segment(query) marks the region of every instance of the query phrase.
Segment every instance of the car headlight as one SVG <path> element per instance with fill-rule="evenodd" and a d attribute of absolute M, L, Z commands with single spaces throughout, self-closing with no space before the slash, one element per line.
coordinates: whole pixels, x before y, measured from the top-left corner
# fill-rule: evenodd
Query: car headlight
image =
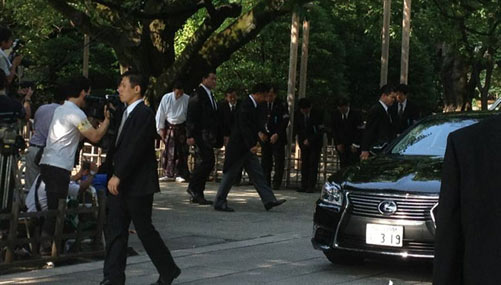
<path fill-rule="evenodd" d="M 343 202 L 343 193 L 340 185 L 333 182 L 327 182 L 323 185 L 321 193 L 321 197 L 320 197 L 322 201 L 328 203 L 333 204 L 338 206 L 342 206 Z"/>

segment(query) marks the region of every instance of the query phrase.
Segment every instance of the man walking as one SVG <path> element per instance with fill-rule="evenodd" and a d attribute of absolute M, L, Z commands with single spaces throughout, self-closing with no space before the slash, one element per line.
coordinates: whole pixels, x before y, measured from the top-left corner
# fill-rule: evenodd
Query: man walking
<path fill-rule="evenodd" d="M 120 100 L 128 106 L 123 112 L 115 143 L 110 150 L 107 159 L 109 179 L 108 183 L 107 210 L 107 231 L 106 256 L 103 269 L 104 279 L 100 284 L 124 284 L 127 253 L 127 246 L 130 222 L 132 221 L 139 237 L 147 253 L 160 275 L 158 281 L 154 284 L 170 284 L 181 272 L 175 263 L 169 250 L 165 245 L 161 237 L 152 224 L 152 206 L 154 193 L 159 191 L 155 145 L 156 132 L 155 127 L 155 113 L 143 103 L 143 98 L 147 83 L 143 76 L 134 72 L 127 72 L 122 75 L 122 79 L 118 89 Z"/>
<path fill-rule="evenodd" d="M 395 132 L 392 123 L 392 119 L 387 109 L 393 105 L 395 98 L 394 87 L 385 84 L 380 90 L 380 97 L 378 103 L 372 106 L 369 111 L 366 125 L 363 136 L 361 147 L 361 152 L 360 159 L 365 160 L 369 158 L 371 148 L 375 147 L 381 147 L 389 143 L 395 136 Z"/>
<path fill-rule="evenodd" d="M 196 90 L 194 95 L 189 100 L 186 124 L 187 132 L 187 141 L 188 145 L 195 145 L 197 151 L 196 164 L 191 177 L 187 192 L 190 194 L 192 203 L 197 203 L 201 205 L 209 205 L 213 202 L 206 200 L 204 195 L 205 185 L 214 166 L 215 162 L 214 151 L 213 149 L 222 147 L 223 139 L 220 123 L 220 118 L 216 101 L 211 90 L 216 87 L 216 75 L 214 71 L 209 71 L 203 75 L 201 84 Z"/>
<path fill-rule="evenodd" d="M 312 112 L 312 106 L 310 101 L 306 98 L 301 98 L 298 103 L 299 107 L 299 111 L 296 116 L 295 123 L 295 128 L 298 139 L 299 146 L 301 150 L 301 188 L 297 191 L 311 193 L 315 192 L 316 188 L 318 172 L 318 168 L 320 160 L 321 150 L 323 143 L 323 120 L 321 112 Z"/>
<path fill-rule="evenodd" d="M 289 114 L 287 108 L 277 96 L 278 92 L 278 88 L 274 86 L 270 88 L 270 89 L 265 103 L 261 105 L 265 122 L 265 127 L 266 133 L 269 139 L 265 142 L 261 141 L 262 151 L 261 163 L 265 177 L 269 186 L 273 185 L 273 189 L 276 190 L 280 189 L 284 172 L 285 150 L 285 146 L 287 142 L 286 130 L 289 123 Z M 273 182 L 271 176 L 273 165 L 275 166 L 274 171 Z"/>
<path fill-rule="evenodd" d="M 263 127 L 259 124 L 262 122 L 258 108 L 258 104 L 264 102 L 269 88 L 263 84 L 257 84 L 254 88 L 253 93 L 243 100 L 242 104 L 237 114 L 237 124 L 232 133 L 228 142 L 226 155 L 223 168 L 223 176 L 216 198 L 214 209 L 218 211 L 232 212 L 235 210 L 227 206 L 227 197 L 229 192 L 236 177 L 243 167 L 249 175 L 250 179 L 260 196 L 266 210 L 269 210 L 274 207 L 283 204 L 286 200 L 277 200 L 274 195 L 272 190 L 267 183 L 265 178 L 257 156 L 258 146 L 257 144 L 260 136 L 263 140 L 267 140 L 266 135 L 261 132 Z"/>
<path fill-rule="evenodd" d="M 187 156 L 186 131 L 185 124 L 188 106 L 190 97 L 184 93 L 182 84 L 179 81 L 174 84 L 173 92 L 168 93 L 163 96 L 156 114 L 156 123 L 157 131 L 161 137 L 165 144 L 165 149 L 162 155 L 162 166 L 164 170 L 165 180 L 175 179 L 178 182 L 183 182 L 189 178 L 189 173 L 187 163 Z"/>

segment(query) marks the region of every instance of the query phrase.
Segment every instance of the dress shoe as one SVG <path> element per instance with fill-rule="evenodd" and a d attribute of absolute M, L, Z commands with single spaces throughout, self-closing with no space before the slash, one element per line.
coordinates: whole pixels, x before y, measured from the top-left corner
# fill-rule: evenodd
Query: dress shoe
<path fill-rule="evenodd" d="M 205 199 L 204 197 L 196 196 L 197 197 L 193 197 L 191 201 L 194 203 L 198 203 L 200 205 L 212 205 L 213 203 L 214 202 Z"/>
<path fill-rule="evenodd" d="M 225 205 L 221 206 L 216 206 L 213 208 L 217 211 L 229 212 L 233 212 L 235 211 L 234 209 L 227 206 L 228 205 Z"/>
<path fill-rule="evenodd" d="M 154 283 L 150 284 L 153 285 L 157 285 L 172 284 L 173 280 L 177 278 L 181 273 L 181 271 L 178 267 L 177 269 L 172 275 L 166 276 L 160 276 L 158 280 Z"/>
<path fill-rule="evenodd" d="M 286 200 L 284 199 L 279 199 L 281 200 L 277 200 L 270 202 L 266 203 L 264 206 L 267 211 L 268 211 L 274 207 L 278 206 L 286 202 Z"/>
<path fill-rule="evenodd" d="M 112 285 L 111 281 L 108 279 L 104 279 L 98 284 L 101 285 Z"/>
<path fill-rule="evenodd" d="M 192 199 L 196 197 L 197 195 L 196 196 L 195 192 L 193 192 L 189 187 L 186 191 L 192 198 Z"/>

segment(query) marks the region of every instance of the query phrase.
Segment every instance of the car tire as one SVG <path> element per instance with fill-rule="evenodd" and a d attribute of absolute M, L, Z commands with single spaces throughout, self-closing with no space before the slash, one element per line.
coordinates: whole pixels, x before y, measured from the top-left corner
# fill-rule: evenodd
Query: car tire
<path fill-rule="evenodd" d="M 363 261 L 363 257 L 359 256 L 358 256 L 344 252 L 338 250 L 330 249 L 331 250 L 324 251 L 324 254 L 331 263 L 335 264 L 350 265 L 354 265 L 361 264 Z"/>

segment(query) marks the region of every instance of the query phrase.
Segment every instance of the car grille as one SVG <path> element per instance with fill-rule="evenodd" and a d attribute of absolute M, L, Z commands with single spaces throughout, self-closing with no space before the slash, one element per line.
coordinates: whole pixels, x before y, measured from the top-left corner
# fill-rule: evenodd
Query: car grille
<path fill-rule="evenodd" d="M 348 193 L 348 198 L 350 203 L 349 212 L 353 215 L 368 217 L 395 219 L 402 219 L 418 221 L 425 221 L 431 219 L 430 212 L 431 208 L 439 201 L 437 196 L 399 195 L 352 192 Z M 378 206 L 381 202 L 386 200 L 389 200 L 395 202 L 397 206 L 397 211 L 390 215 L 384 215 L 379 211 Z"/>

